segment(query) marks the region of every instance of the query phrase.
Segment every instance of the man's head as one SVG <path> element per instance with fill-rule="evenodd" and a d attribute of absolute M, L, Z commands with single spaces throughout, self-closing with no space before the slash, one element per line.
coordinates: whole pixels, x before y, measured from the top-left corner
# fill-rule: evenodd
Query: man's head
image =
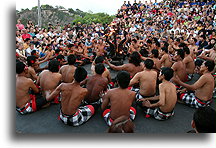
<path fill-rule="evenodd" d="M 61 65 L 64 60 L 65 62 L 64 56 L 60 54 L 56 57 L 57 61 L 61 62 L 60 63 Z"/>
<path fill-rule="evenodd" d="M 152 69 L 154 65 L 154 64 L 153 60 L 149 59 L 148 59 L 146 60 L 145 60 L 144 64 L 147 69 Z"/>
<path fill-rule="evenodd" d="M 95 60 L 95 64 L 102 63 L 104 62 L 104 57 L 102 56 L 98 56 Z"/>
<path fill-rule="evenodd" d="M 192 125 L 193 129 L 194 127 L 198 133 L 215 133 L 216 131 L 216 111 L 209 106 L 207 107 L 200 108 L 196 110 L 193 116 Z"/>
<path fill-rule="evenodd" d="M 208 60 L 202 63 L 204 64 L 201 65 L 200 72 L 202 73 L 206 71 L 211 72 L 214 70 L 215 65 L 214 61 L 208 61 Z"/>
<path fill-rule="evenodd" d="M 160 72 L 159 79 L 160 81 L 164 79 L 168 81 L 173 77 L 174 72 L 172 68 L 166 67 L 162 67 Z"/>
<path fill-rule="evenodd" d="M 184 50 L 182 49 L 178 49 L 175 53 L 174 60 L 177 61 L 185 59 L 184 58 Z"/>
<path fill-rule="evenodd" d="M 16 64 L 16 73 L 19 74 L 24 73 L 22 72 L 27 73 L 28 73 L 28 67 L 22 62 L 18 61 Z"/>
<path fill-rule="evenodd" d="M 96 74 L 102 75 L 105 70 L 105 68 L 104 64 L 100 63 L 98 64 L 96 64 L 95 69 Z"/>
<path fill-rule="evenodd" d="M 60 62 L 54 59 L 55 60 L 51 60 L 48 65 L 48 70 L 52 72 L 58 72 L 60 68 Z"/>
<path fill-rule="evenodd" d="M 154 58 L 158 58 L 159 54 L 158 50 L 157 49 L 153 49 L 151 52 L 151 53 Z"/>
<path fill-rule="evenodd" d="M 135 52 L 132 53 L 129 58 L 129 63 L 131 63 L 135 65 L 136 66 L 140 66 L 141 60 L 140 54 L 139 53 L 135 51 Z"/>
<path fill-rule="evenodd" d="M 70 65 L 74 65 L 76 61 L 76 56 L 72 54 L 70 54 L 67 58 L 68 64 Z"/>
<path fill-rule="evenodd" d="M 37 58 L 33 55 L 32 56 L 28 56 L 27 58 L 27 62 L 28 66 L 33 66 L 33 65 L 36 61 Z"/>
<path fill-rule="evenodd" d="M 74 78 L 76 82 L 80 82 L 84 80 L 87 76 L 87 71 L 82 67 L 77 67 L 75 71 Z"/>
<path fill-rule="evenodd" d="M 130 74 L 128 72 L 124 71 L 119 71 L 121 72 L 118 72 L 116 79 L 117 77 L 117 81 L 120 87 L 124 89 L 128 88 L 128 86 L 130 82 Z"/>
<path fill-rule="evenodd" d="M 190 49 L 189 48 L 185 46 L 184 48 L 183 46 L 184 53 L 185 51 L 185 54 L 189 55 L 190 53 Z"/>

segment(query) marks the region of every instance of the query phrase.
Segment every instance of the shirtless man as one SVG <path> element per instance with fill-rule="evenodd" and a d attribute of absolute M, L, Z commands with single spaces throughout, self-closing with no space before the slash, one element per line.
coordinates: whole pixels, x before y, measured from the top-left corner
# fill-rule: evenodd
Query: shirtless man
<path fill-rule="evenodd" d="M 34 112 L 39 109 L 48 102 L 47 101 L 47 100 L 39 95 L 35 96 L 37 95 L 34 94 L 39 93 L 39 90 L 31 79 L 26 77 L 26 76 L 28 72 L 28 67 L 22 62 L 17 62 L 16 65 L 16 74 L 17 72 L 16 81 L 16 110 L 21 114 L 25 114 L 29 113 Z M 35 93 L 33 94 L 29 94 L 29 90 L 31 90 Z"/>
<path fill-rule="evenodd" d="M 183 82 L 177 77 L 173 78 L 173 81 L 178 84 L 184 87 L 188 90 L 195 91 L 195 93 L 185 93 L 179 94 L 179 99 L 191 107 L 198 108 L 207 106 L 211 103 L 213 94 L 213 91 L 215 86 L 214 82 L 214 78 L 211 73 L 213 70 L 215 66 L 215 63 L 212 61 L 205 61 L 207 62 L 203 62 L 202 67 L 201 65 L 200 71 L 202 74 L 202 75 L 194 84 L 190 85 Z"/>
<path fill-rule="evenodd" d="M 136 99 L 144 98 L 149 97 L 155 96 L 156 90 L 157 73 L 156 71 L 152 70 L 154 64 L 153 60 L 149 59 L 147 59 L 144 63 L 144 70 L 145 71 L 139 72 L 131 79 L 129 86 L 133 86 L 135 84 L 139 83 L 140 87 L 140 89 L 138 90 L 134 90 L 137 92 L 136 97 Z"/>
<path fill-rule="evenodd" d="M 193 38 L 189 40 L 190 45 L 188 47 L 190 50 L 190 54 L 193 59 L 195 58 L 195 54 L 197 54 L 198 50 L 198 46 L 196 45 L 197 39 L 195 38 Z"/>
<path fill-rule="evenodd" d="M 160 73 L 159 72 L 161 68 L 161 61 L 158 59 L 159 53 L 157 49 L 153 49 L 151 52 L 151 56 L 150 57 L 153 61 L 154 62 L 154 66 L 153 67 L 156 71 L 156 72 Z"/>
<path fill-rule="evenodd" d="M 82 67 L 78 67 L 75 71 L 74 77 L 74 81 L 71 83 L 64 83 L 60 84 L 49 96 L 49 91 L 46 92 L 47 100 L 51 101 L 53 98 L 61 93 L 62 99 L 61 101 L 60 118 L 63 123 L 72 126 L 78 126 L 88 121 L 94 113 L 94 108 L 92 105 L 82 106 L 79 107 L 79 106 L 87 94 L 88 90 L 86 88 L 82 88 L 79 83 L 85 79 L 87 75 L 87 71 L 83 68 Z"/>
<path fill-rule="evenodd" d="M 174 108 L 177 100 L 176 89 L 175 85 L 174 84 L 170 82 L 170 80 L 173 76 L 174 72 L 171 68 L 165 67 L 164 66 L 161 70 L 159 77 L 159 80 L 163 82 L 160 84 L 159 85 L 159 96 L 152 97 L 144 99 L 140 99 L 139 101 L 143 101 L 142 103 L 142 107 L 144 110 L 147 116 L 145 117 L 147 117 L 150 115 L 156 119 L 159 120 L 166 120 L 173 116 L 174 114 Z M 154 100 L 158 100 L 158 102 L 152 104 L 149 102 Z"/>
<path fill-rule="evenodd" d="M 181 49 L 180 49 L 175 52 L 175 56 L 173 58 L 174 61 L 176 61 L 172 66 L 173 71 L 174 69 L 174 75 L 177 75 L 180 79 L 180 80 L 184 82 L 188 81 L 188 77 L 186 71 L 186 67 L 184 63 L 183 64 L 184 55 L 184 51 Z"/>
<path fill-rule="evenodd" d="M 76 59 L 75 55 L 71 54 L 67 57 L 68 65 L 65 65 L 60 68 L 59 72 L 62 76 L 62 81 L 65 83 L 72 83 L 74 79 L 74 73 L 76 69 L 76 67 L 74 65 L 76 61 Z"/>
<path fill-rule="evenodd" d="M 139 45 L 138 41 L 136 39 L 132 39 L 131 44 L 129 48 L 128 54 L 129 52 L 130 54 L 134 52 L 135 51 L 139 52 L 140 50 L 141 45 Z"/>
<path fill-rule="evenodd" d="M 103 117 L 108 126 L 111 126 L 113 121 L 121 116 L 125 116 L 128 118 L 130 117 L 131 120 L 134 120 L 136 115 L 136 110 L 132 107 L 131 106 L 135 98 L 135 92 L 131 91 L 127 89 L 130 82 L 130 75 L 128 72 L 124 71 L 120 71 L 117 75 L 117 83 L 120 85 L 118 86 L 120 87 L 109 90 L 106 95 L 103 96 L 103 102 L 101 106 L 101 109 L 104 110 L 103 115 Z M 110 102 L 111 106 L 110 109 L 106 109 Z"/>
<path fill-rule="evenodd" d="M 162 56 L 160 60 L 162 68 L 163 67 L 172 67 L 172 62 L 171 57 L 168 53 L 168 48 L 166 47 L 162 47 L 161 50 L 161 54 Z"/>
<path fill-rule="evenodd" d="M 208 60 L 213 61 L 215 62 L 216 54 L 215 49 L 216 51 L 216 47 L 212 47 L 214 48 L 209 49 L 211 50 L 205 51 L 199 56 L 198 57 L 204 60 Z"/>
<path fill-rule="evenodd" d="M 189 48 L 187 47 L 183 47 L 183 49 L 185 53 L 185 58 L 183 60 L 184 65 L 185 63 L 186 68 L 186 72 L 188 75 L 188 76 L 193 74 L 195 69 L 195 63 L 193 58 L 191 57 Z"/>
<path fill-rule="evenodd" d="M 96 56 L 104 56 L 105 52 L 105 50 L 106 44 L 104 43 L 102 38 L 100 38 L 98 44 L 96 44 Z"/>
<path fill-rule="evenodd" d="M 107 90 L 107 88 L 108 80 L 106 78 L 102 77 L 102 75 L 105 69 L 104 65 L 101 62 L 100 64 L 96 64 L 95 69 L 96 74 L 92 76 L 89 77 L 82 82 L 81 81 L 81 85 L 85 85 L 86 83 L 86 87 L 88 91 L 88 92 L 85 98 L 84 104 L 89 104 L 93 105 L 96 110 L 101 104 L 101 93 L 105 93 L 103 92 Z"/>
<path fill-rule="evenodd" d="M 56 60 L 51 60 L 48 65 L 48 70 L 45 70 L 41 72 L 39 76 L 37 82 L 37 86 L 38 84 L 41 88 L 43 96 L 45 97 L 45 91 L 49 91 L 48 90 L 52 92 L 53 91 L 54 91 L 57 86 L 58 86 L 62 79 L 62 75 L 59 73 L 58 73 L 60 66 L 59 62 Z M 57 98 L 54 99 L 54 103 L 59 103 L 58 100 L 59 102 L 59 98 L 58 96 L 54 96 Z"/>
<path fill-rule="evenodd" d="M 106 59 L 105 63 L 109 65 L 111 69 L 112 68 L 114 70 L 120 71 L 122 70 L 126 71 L 130 73 L 131 78 L 135 76 L 134 75 L 138 72 L 139 72 L 143 71 L 144 67 L 143 63 L 141 62 L 141 58 L 138 52 L 133 52 L 128 59 L 129 61 L 129 63 L 128 64 L 124 64 L 120 66 L 116 66 L 107 61 Z"/>
<path fill-rule="evenodd" d="M 33 64 L 36 63 L 36 57 L 34 56 L 28 56 L 27 59 L 28 69 L 28 73 L 26 77 L 29 78 L 30 78 L 34 81 L 35 81 L 39 78 L 38 77 L 34 69 Z"/>
<path fill-rule="evenodd" d="M 95 65 L 100 63 L 104 63 L 104 57 L 102 56 L 98 56 L 92 64 L 91 68 L 92 74 L 93 75 L 97 74 L 95 72 Z M 102 77 L 107 78 L 107 79 L 109 83 L 113 80 L 111 80 L 111 75 L 109 70 L 105 67 L 105 71 L 103 72 Z"/>

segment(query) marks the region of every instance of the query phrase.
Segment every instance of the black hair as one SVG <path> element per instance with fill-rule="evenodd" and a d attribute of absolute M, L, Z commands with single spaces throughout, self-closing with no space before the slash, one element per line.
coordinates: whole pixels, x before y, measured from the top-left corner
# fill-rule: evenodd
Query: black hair
<path fill-rule="evenodd" d="M 195 66 L 199 66 L 200 67 L 204 61 L 200 59 L 196 59 L 195 64 Z"/>
<path fill-rule="evenodd" d="M 184 50 L 182 49 L 178 49 L 177 51 L 177 55 L 179 55 L 183 60 L 184 58 Z"/>
<path fill-rule="evenodd" d="M 152 69 L 154 65 L 154 61 L 150 59 L 146 59 L 144 62 L 146 68 L 148 69 Z"/>
<path fill-rule="evenodd" d="M 215 65 L 214 61 L 207 60 L 204 64 L 205 64 L 205 65 L 208 69 L 209 72 L 213 71 L 215 66 Z"/>
<path fill-rule="evenodd" d="M 104 70 L 105 72 L 105 68 L 104 64 L 100 63 L 99 63 L 95 65 L 95 70 L 96 74 L 100 74 L 99 75 L 103 74 Z"/>
<path fill-rule="evenodd" d="M 164 75 L 165 80 L 169 81 L 173 76 L 174 72 L 172 68 L 166 67 L 162 67 L 161 70 L 161 74 Z"/>
<path fill-rule="evenodd" d="M 16 72 L 17 74 L 21 74 L 24 70 L 26 65 L 22 62 L 18 61 L 17 63 L 16 61 Z"/>
<path fill-rule="evenodd" d="M 196 44 L 197 40 L 196 38 L 192 38 Z"/>
<path fill-rule="evenodd" d="M 80 82 L 84 80 L 87 76 L 87 71 L 82 67 L 77 67 L 75 71 L 74 78 L 76 82 Z"/>
<path fill-rule="evenodd" d="M 131 55 L 130 53 L 129 63 L 131 63 L 135 65 L 136 66 L 140 66 L 141 60 L 140 54 L 138 52 L 134 51 Z"/>
<path fill-rule="evenodd" d="M 161 50 L 167 53 L 168 53 L 168 48 L 166 47 L 162 47 Z"/>
<path fill-rule="evenodd" d="M 154 49 L 150 52 L 155 56 L 153 57 L 158 58 L 159 54 L 159 53 L 157 49 Z"/>
<path fill-rule="evenodd" d="M 121 72 L 118 72 L 116 79 L 117 77 L 117 81 L 120 87 L 124 89 L 128 88 L 128 86 L 130 82 L 130 74 L 128 72 L 124 71 L 119 71 Z"/>
<path fill-rule="evenodd" d="M 137 40 L 136 39 L 132 39 L 133 42 L 137 43 Z"/>
<path fill-rule="evenodd" d="M 188 46 L 184 43 L 180 43 L 179 46 L 180 47 L 184 48 L 184 47 Z"/>
<path fill-rule="evenodd" d="M 102 56 L 98 56 L 95 60 L 95 64 L 102 63 L 103 63 L 104 59 L 104 57 Z"/>
<path fill-rule="evenodd" d="M 55 59 L 54 59 L 50 61 L 49 60 L 48 66 L 48 70 L 52 72 L 58 72 L 59 70 L 60 62 Z"/>
<path fill-rule="evenodd" d="M 70 65 L 74 65 L 76 61 L 76 56 L 72 54 L 70 54 L 67 58 L 68 64 Z"/>
<path fill-rule="evenodd" d="M 32 50 L 31 53 L 31 55 L 36 55 L 37 51 L 36 50 Z"/>
<path fill-rule="evenodd" d="M 33 55 L 29 56 L 27 58 L 27 64 L 28 66 L 32 66 L 36 61 L 37 58 Z"/>
<path fill-rule="evenodd" d="M 184 47 L 183 48 L 183 49 L 186 54 L 190 54 L 190 49 L 186 46 Z"/>
<path fill-rule="evenodd" d="M 59 61 L 60 61 L 64 60 L 64 56 L 63 55 L 59 55 L 55 58 Z"/>
<path fill-rule="evenodd" d="M 61 50 L 60 49 L 56 49 L 55 52 L 55 54 L 59 54 L 59 53 Z"/>
<path fill-rule="evenodd" d="M 147 41 L 147 43 L 152 44 L 152 42 L 149 38 Z"/>
<path fill-rule="evenodd" d="M 196 110 L 193 116 L 194 124 L 195 122 L 196 130 L 200 133 L 215 133 L 216 131 L 216 113 L 214 109 L 213 109 L 209 106 L 207 107 L 203 107 Z"/>

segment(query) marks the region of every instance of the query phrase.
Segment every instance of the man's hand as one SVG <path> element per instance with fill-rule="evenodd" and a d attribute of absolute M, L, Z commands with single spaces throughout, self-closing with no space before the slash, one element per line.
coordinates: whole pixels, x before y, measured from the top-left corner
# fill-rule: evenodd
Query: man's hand
<path fill-rule="evenodd" d="M 151 105 L 150 101 L 146 100 L 144 101 L 143 101 L 142 105 L 146 107 L 151 107 Z"/>
<path fill-rule="evenodd" d="M 173 75 L 172 81 L 177 84 L 179 84 L 180 80 L 178 76 L 176 74 L 174 77 Z"/>
<path fill-rule="evenodd" d="M 45 94 L 46 98 L 52 93 L 50 92 L 52 91 L 48 90 L 44 92 L 46 93 Z"/>

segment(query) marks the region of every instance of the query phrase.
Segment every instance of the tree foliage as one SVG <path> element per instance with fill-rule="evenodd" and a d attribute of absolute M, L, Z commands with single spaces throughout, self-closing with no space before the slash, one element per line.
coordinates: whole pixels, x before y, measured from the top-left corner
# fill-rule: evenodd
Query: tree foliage
<path fill-rule="evenodd" d="M 98 23 L 107 24 L 111 22 L 114 18 L 114 16 L 109 16 L 108 14 L 102 13 L 87 13 L 83 16 L 76 16 L 74 20 L 73 19 L 73 23 L 77 23 L 80 22 L 81 24 L 85 24 Z"/>

